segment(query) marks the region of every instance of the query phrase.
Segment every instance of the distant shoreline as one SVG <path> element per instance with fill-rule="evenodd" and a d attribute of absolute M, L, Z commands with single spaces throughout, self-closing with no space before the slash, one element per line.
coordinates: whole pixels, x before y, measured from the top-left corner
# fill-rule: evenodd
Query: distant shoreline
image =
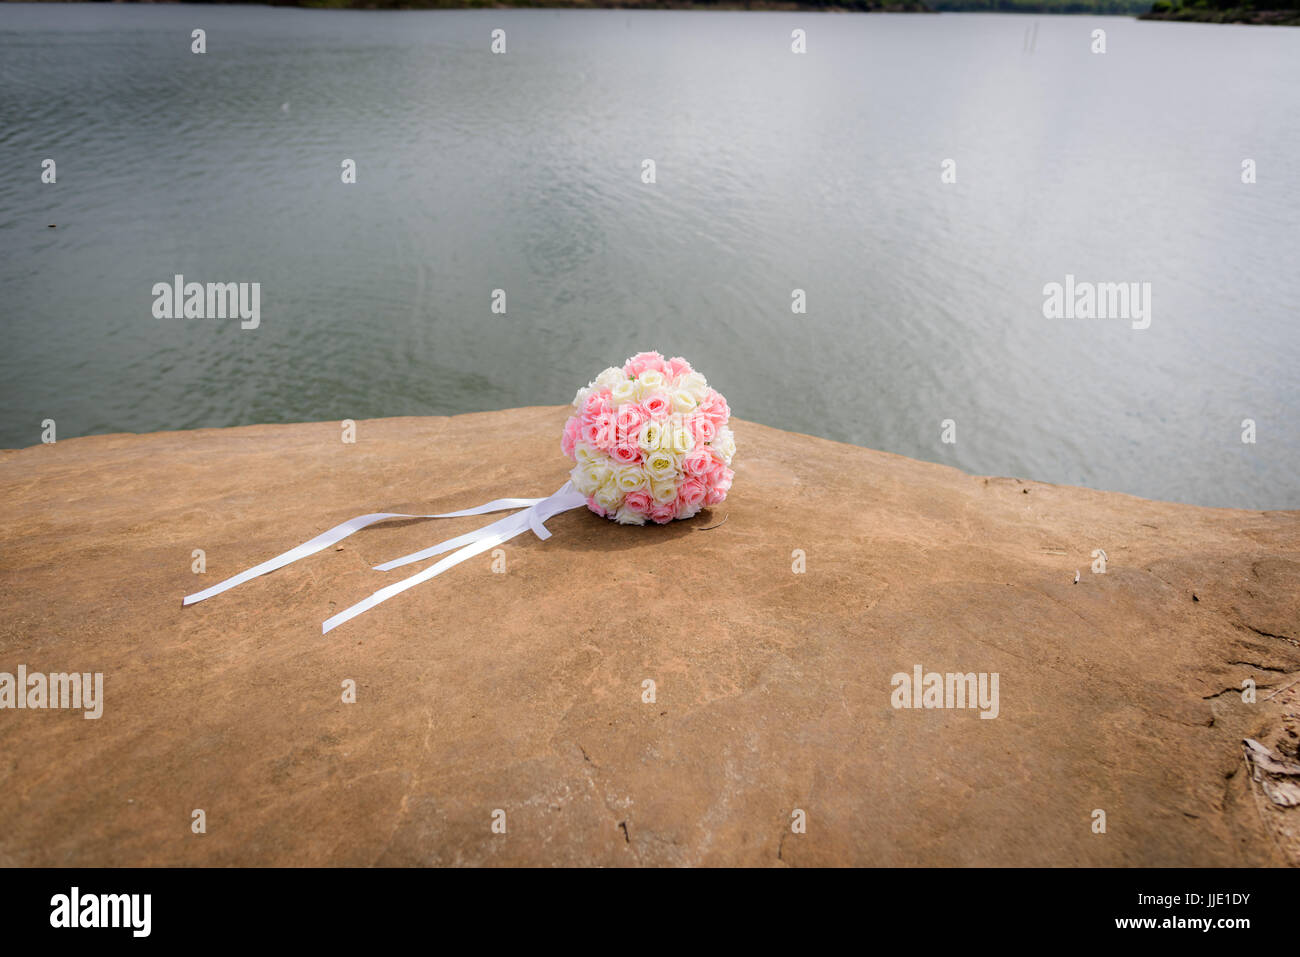
<path fill-rule="evenodd" d="M 1144 11 L 1145 3 L 1131 0 L 938 0 L 837 0 L 825 4 L 816 0 L 225 0 L 230 5 L 363 10 L 582 9 L 728 11 L 835 13 L 978 13 L 1062 16 L 1125 16 L 1140 20 L 1286 26 L 1300 26 L 1300 6 L 1292 9 L 1256 9 L 1251 6 L 1225 7 L 1206 6 L 1207 0 L 1192 0 L 1193 5 L 1185 5 L 1179 0 L 1154 0 L 1152 7 Z M 210 0 L 110 0 L 114 3 L 165 4 L 206 3 Z M 0 0 L 6 2 L 73 3 L 83 0 Z"/>
<path fill-rule="evenodd" d="M 1138 15 L 1137 19 L 1183 22 L 1289 26 L 1300 26 L 1300 9 L 1264 9 L 1242 8 L 1219 9 L 1200 7 L 1188 7 L 1171 4 L 1166 0 L 1156 0 L 1151 11 Z"/>
<path fill-rule="evenodd" d="M 422 0 L 224 0 L 225 5 L 291 7 L 310 9 L 400 10 L 467 9 L 609 9 L 761 11 L 849 13 L 875 12 L 880 13 L 939 13 L 921 0 L 901 0 L 897 2 L 877 2 L 873 0 L 838 0 L 834 3 L 799 2 L 795 0 L 647 0 L 597 0 L 591 3 L 579 0 Z M 109 0 L 118 4 L 178 4 L 211 5 L 211 0 Z M 75 3 L 87 0 L 0 0 L 0 2 Z"/>
<path fill-rule="evenodd" d="M 878 2 L 874 0 L 836 0 L 830 3 L 809 2 L 798 0 L 590 0 L 414 0 L 214 0 L 225 5 L 287 7 L 307 9 L 391 10 L 558 9 L 676 10 L 746 12 L 869 13 L 973 13 L 1136 17 L 1145 10 L 1145 3 L 1128 0 L 1039 0 L 939 0 L 935 7 L 922 0 L 901 0 L 897 2 Z M 213 0 L 107 0 L 115 4 L 179 4 L 210 5 Z M 61 3 L 105 2 L 101 0 L 0 0 L 0 2 Z M 995 2 L 1007 5 L 994 9 Z"/>

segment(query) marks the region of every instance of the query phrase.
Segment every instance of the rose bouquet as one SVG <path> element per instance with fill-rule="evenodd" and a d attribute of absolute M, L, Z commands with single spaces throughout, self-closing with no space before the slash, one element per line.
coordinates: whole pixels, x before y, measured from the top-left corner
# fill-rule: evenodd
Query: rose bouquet
<path fill-rule="evenodd" d="M 734 435 L 728 425 L 730 411 L 725 399 L 683 358 L 664 359 L 658 352 L 643 352 L 627 360 L 622 368 L 609 367 L 584 388 L 579 389 L 573 401 L 574 412 L 565 423 L 560 450 L 575 463 L 569 478 L 592 512 L 624 524 L 665 523 L 694 516 L 702 507 L 721 503 L 731 487 L 734 473 L 729 467 L 735 452 Z"/>
<path fill-rule="evenodd" d="M 544 523 L 562 512 L 584 508 L 623 524 L 664 523 L 693 516 L 703 507 L 723 502 L 733 482 L 731 463 L 735 450 L 727 403 L 684 358 L 664 359 L 658 352 L 636 354 L 620 368 L 609 368 L 576 394 L 561 440 L 561 451 L 575 463 L 568 482 L 545 498 L 503 498 L 461 510 L 428 515 L 380 512 L 353 517 L 300 545 L 182 600 L 189 606 L 328 548 L 366 526 L 393 519 L 458 518 L 507 511 L 514 513 L 482 527 L 374 567 L 386 571 L 439 556 L 439 560 L 408 578 L 389 584 L 322 622 L 324 634 L 392 597 L 441 574 L 472 557 L 529 531 L 544 541 L 552 535 Z"/>

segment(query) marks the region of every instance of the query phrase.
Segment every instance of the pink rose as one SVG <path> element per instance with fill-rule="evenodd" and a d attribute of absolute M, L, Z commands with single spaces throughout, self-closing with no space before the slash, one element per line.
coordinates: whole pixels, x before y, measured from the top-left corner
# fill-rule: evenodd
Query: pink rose
<path fill-rule="evenodd" d="M 642 454 L 639 446 L 626 442 L 619 442 L 610 451 L 610 455 L 618 464 L 625 465 L 638 464 L 641 460 Z"/>
<path fill-rule="evenodd" d="M 623 369 L 625 375 L 629 377 L 637 376 L 646 371 L 651 370 L 663 372 L 665 368 L 663 356 L 657 352 L 642 352 L 627 360 Z"/>
<path fill-rule="evenodd" d="M 682 459 L 682 466 L 687 475 L 696 476 L 705 476 L 714 468 L 715 460 L 711 451 L 705 445 L 697 445 Z"/>
<path fill-rule="evenodd" d="M 674 501 L 676 512 L 675 518 L 680 519 L 688 519 L 697 514 L 700 510 L 701 505 L 689 505 L 679 498 Z"/>
<path fill-rule="evenodd" d="M 667 417 L 672 411 L 672 403 L 668 396 L 661 392 L 656 391 L 644 397 L 641 404 L 645 411 L 652 419 L 661 420 Z"/>
<path fill-rule="evenodd" d="M 627 494 L 624 500 L 624 506 L 635 512 L 645 514 L 650 512 L 654 506 L 654 502 L 650 493 L 643 490 L 637 490 Z"/>
<path fill-rule="evenodd" d="M 674 501 L 668 503 L 655 505 L 649 510 L 647 514 L 649 518 L 658 524 L 665 524 L 675 519 L 676 515 L 676 505 Z"/>
<path fill-rule="evenodd" d="M 710 389 L 706 394 L 697 411 L 712 421 L 715 426 L 720 427 L 726 424 L 729 419 L 730 410 L 724 397 L 715 390 Z"/>
<path fill-rule="evenodd" d="M 565 425 L 561 443 L 562 454 L 573 460 L 575 445 L 579 438 L 582 424 L 580 418 L 575 415 L 569 417 Z"/>
<path fill-rule="evenodd" d="M 634 444 L 638 441 L 641 426 L 650 419 L 650 414 L 641 406 L 632 402 L 628 402 L 619 407 L 616 414 L 617 438 L 620 443 L 627 442 Z"/>
<path fill-rule="evenodd" d="M 697 507 L 703 503 L 706 495 L 706 486 L 702 481 L 696 478 L 688 478 L 682 482 L 677 491 L 677 497 L 679 504 L 683 504 L 688 508 Z"/>
<path fill-rule="evenodd" d="M 700 410 L 691 413 L 685 417 L 685 425 L 690 432 L 697 446 L 702 446 L 717 437 L 717 427 L 713 420 Z"/>
<path fill-rule="evenodd" d="M 615 427 L 613 414 L 606 412 L 597 415 L 589 420 L 585 420 L 581 428 L 580 435 L 583 441 L 596 448 L 608 451 L 615 445 L 615 438 L 614 433 Z"/>
<path fill-rule="evenodd" d="M 583 418 L 588 421 L 601 414 L 614 412 L 612 397 L 608 390 L 600 390 L 591 393 L 585 401 L 583 408 Z"/>
<path fill-rule="evenodd" d="M 725 499 L 728 492 L 731 488 L 734 476 L 733 470 L 719 463 L 705 480 L 706 488 L 704 504 L 710 506 L 718 504 Z"/>
<path fill-rule="evenodd" d="M 596 500 L 593 496 L 588 496 L 586 500 L 587 507 L 596 514 L 601 517 L 607 517 L 607 512 Z"/>
<path fill-rule="evenodd" d="M 694 371 L 687 360 L 681 357 L 675 357 L 665 362 L 665 374 L 674 380 Z"/>

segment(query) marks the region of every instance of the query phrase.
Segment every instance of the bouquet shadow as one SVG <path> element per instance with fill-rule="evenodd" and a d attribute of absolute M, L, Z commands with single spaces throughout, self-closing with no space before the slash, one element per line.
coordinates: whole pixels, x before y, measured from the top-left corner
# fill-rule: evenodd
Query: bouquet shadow
<path fill-rule="evenodd" d="M 650 547 L 690 534 L 700 529 L 717 524 L 720 519 L 707 508 L 690 519 L 660 525 L 652 523 L 637 527 L 625 527 L 596 515 L 585 509 L 578 509 L 551 520 L 548 524 L 555 532 L 554 537 L 544 543 L 545 548 L 580 551 L 619 551 Z M 544 544 L 533 539 L 529 544 Z"/>

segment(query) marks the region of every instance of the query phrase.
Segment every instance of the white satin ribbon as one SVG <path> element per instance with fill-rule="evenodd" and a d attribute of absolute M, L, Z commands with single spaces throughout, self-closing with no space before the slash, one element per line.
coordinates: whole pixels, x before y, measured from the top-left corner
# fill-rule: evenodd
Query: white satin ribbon
<path fill-rule="evenodd" d="M 518 513 L 461 538 L 473 537 L 473 541 L 424 570 L 403 580 L 376 591 L 370 596 L 328 619 L 322 624 L 322 635 L 395 595 L 435 577 L 466 560 L 531 529 L 544 539 L 551 536 L 541 523 L 561 512 L 584 506 L 587 499 L 567 483 L 553 495 Z M 393 567 L 420 559 L 408 556 L 376 568 Z M 444 543 L 432 549 L 433 554 L 446 550 Z"/>
<path fill-rule="evenodd" d="M 545 541 L 551 534 L 544 526 L 545 521 L 557 514 L 586 504 L 586 498 L 567 482 L 556 493 L 541 499 L 498 499 L 470 509 L 429 515 L 412 515 L 401 513 L 373 513 L 353 518 L 282 554 L 197 593 L 184 597 L 183 606 L 194 604 L 322 550 L 369 525 L 392 519 L 456 518 L 520 508 L 524 509 L 480 529 L 374 567 L 378 570 L 388 570 L 455 549 L 460 549 L 420 573 L 377 591 L 367 598 L 325 621 L 322 626 L 322 635 L 393 596 L 434 577 L 468 559 L 529 530 Z"/>

